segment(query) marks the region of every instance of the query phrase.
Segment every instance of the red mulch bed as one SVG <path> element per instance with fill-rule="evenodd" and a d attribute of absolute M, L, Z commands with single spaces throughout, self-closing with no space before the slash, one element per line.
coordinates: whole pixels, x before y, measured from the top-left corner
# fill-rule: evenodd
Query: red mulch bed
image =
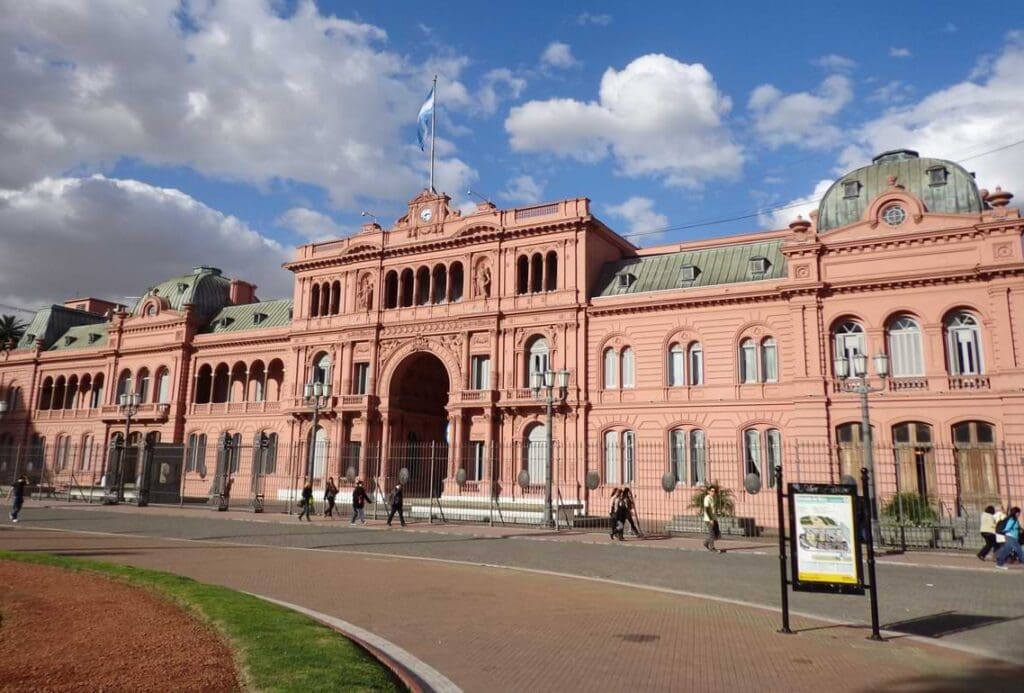
<path fill-rule="evenodd" d="M 63 570 L 55 567 L 0 560 L 0 690 L 121 691 L 239 691 L 239 677 L 229 648 L 218 634 L 170 602 L 147 591 L 99 576 Z"/>

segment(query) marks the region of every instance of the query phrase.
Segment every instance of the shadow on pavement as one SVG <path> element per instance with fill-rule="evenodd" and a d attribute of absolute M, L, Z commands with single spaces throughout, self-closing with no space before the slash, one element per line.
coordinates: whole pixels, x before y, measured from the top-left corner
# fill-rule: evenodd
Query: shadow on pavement
<path fill-rule="evenodd" d="M 1021 682 L 1024 677 L 1024 667 L 998 662 L 990 662 L 981 666 L 972 668 L 957 675 L 926 675 L 903 679 L 889 683 L 885 690 L 890 693 L 962 693 L 966 691 L 978 691 L 986 693 L 1018 693 L 1021 689 Z"/>
<path fill-rule="evenodd" d="M 938 638 L 1005 622 L 1019 620 L 1024 616 L 1004 617 L 961 613 L 954 611 L 946 611 L 939 613 L 883 625 L 884 629 L 921 637 Z M 1024 652 L 1024 641 L 1021 647 Z M 1020 687 L 1024 688 L 1023 681 Z"/>

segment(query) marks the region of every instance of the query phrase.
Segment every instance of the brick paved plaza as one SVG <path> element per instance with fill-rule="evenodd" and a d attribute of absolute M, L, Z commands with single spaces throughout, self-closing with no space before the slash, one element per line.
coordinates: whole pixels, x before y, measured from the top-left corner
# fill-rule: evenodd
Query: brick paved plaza
<path fill-rule="evenodd" d="M 696 540 L 680 539 L 608 545 L 599 534 L 543 532 L 521 528 L 422 524 L 403 530 L 372 522 L 364 529 L 320 518 L 310 526 L 286 516 L 164 508 L 110 508 L 29 504 L 20 525 L 0 531 L 0 549 L 50 551 L 170 571 L 297 604 L 345 620 L 389 640 L 435 668 L 464 690 L 776 690 L 1000 690 L 1012 690 L 1008 661 L 1019 660 L 1024 627 L 1020 598 L 1024 570 L 998 572 L 972 558 L 945 554 L 913 554 L 883 559 L 880 569 L 882 623 L 889 628 L 925 638 L 892 637 L 885 645 L 866 641 L 867 598 L 794 595 L 794 610 L 862 625 L 854 628 L 803 616 L 794 619 L 795 636 L 778 635 L 779 613 L 727 599 L 772 607 L 778 600 L 777 562 L 770 544 L 728 542 L 725 556 L 695 551 Z M 986 660 L 966 650 L 994 655 L 1004 661 Z M 639 590 L 610 580 L 656 588 Z"/>

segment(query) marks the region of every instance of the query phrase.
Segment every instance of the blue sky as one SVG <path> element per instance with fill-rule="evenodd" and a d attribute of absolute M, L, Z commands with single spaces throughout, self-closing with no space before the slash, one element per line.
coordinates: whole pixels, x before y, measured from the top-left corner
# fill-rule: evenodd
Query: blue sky
<path fill-rule="evenodd" d="M 966 21 L 963 2 L 859 3 L 851 9 L 798 2 L 756 3 L 636 2 L 627 11 L 621 3 L 440 3 L 431 9 L 414 2 L 205 2 L 99 0 L 71 3 L 16 3 L 0 20 L 0 79 L 13 86 L 0 97 L 0 222 L 9 232 L 0 249 L 0 303 L 20 305 L 55 300 L 66 294 L 134 295 L 178 270 L 204 261 L 258 280 L 267 296 L 287 295 L 290 278 L 277 267 L 295 244 L 351 233 L 369 210 L 388 225 L 426 182 L 426 158 L 415 145 L 415 115 L 435 73 L 439 74 L 438 186 L 466 206 L 468 186 L 507 206 L 586 195 L 606 223 L 646 245 L 776 227 L 809 209 L 828 181 L 886 148 L 908 146 L 928 155 L 955 159 L 982 154 L 965 163 L 983 186 L 1024 189 L 1024 145 L 987 153 L 1024 138 L 1024 7 L 1013 3 Z M 88 258 L 89 264 L 53 278 L 31 270 L 54 253 Z M 709 223 L 743 214 L 751 217 L 728 223 Z"/>

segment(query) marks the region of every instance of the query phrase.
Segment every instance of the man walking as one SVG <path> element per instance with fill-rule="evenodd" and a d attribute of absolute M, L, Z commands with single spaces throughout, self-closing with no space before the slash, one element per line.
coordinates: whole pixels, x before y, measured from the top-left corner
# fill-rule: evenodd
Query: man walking
<path fill-rule="evenodd" d="M 20 475 L 12 486 L 12 510 L 10 514 L 10 518 L 12 522 L 17 523 L 19 514 L 24 502 L 24 496 L 25 488 L 29 482 L 25 475 Z"/>
<path fill-rule="evenodd" d="M 313 490 L 311 481 L 306 481 L 301 493 L 300 506 L 302 509 L 297 520 L 301 521 L 305 517 L 307 522 L 311 522 L 311 517 L 313 509 Z"/>
<path fill-rule="evenodd" d="M 406 526 L 403 511 L 403 493 L 401 484 L 396 484 L 389 497 L 390 503 L 390 509 L 387 521 L 388 526 L 392 526 L 392 520 L 396 512 L 398 513 L 402 527 Z"/>
<path fill-rule="evenodd" d="M 364 507 L 366 502 L 371 502 L 366 492 L 362 481 L 358 480 L 352 494 L 352 499 L 353 515 L 350 524 L 355 524 L 357 517 L 364 526 L 366 524 L 364 512 Z"/>
<path fill-rule="evenodd" d="M 708 488 L 703 501 L 703 519 L 706 526 L 707 534 L 706 538 L 703 543 L 704 547 L 712 552 L 721 553 L 723 552 L 715 548 L 715 541 L 719 535 L 719 530 L 717 518 L 716 502 L 717 491 L 716 487 L 712 486 Z"/>

